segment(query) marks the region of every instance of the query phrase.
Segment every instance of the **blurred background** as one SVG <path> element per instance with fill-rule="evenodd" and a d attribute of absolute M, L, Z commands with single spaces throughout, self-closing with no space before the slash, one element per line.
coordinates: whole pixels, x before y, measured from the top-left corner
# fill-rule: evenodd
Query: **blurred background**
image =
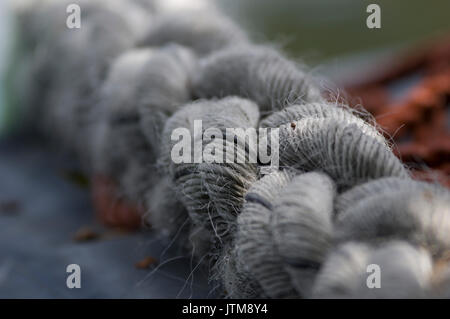
<path fill-rule="evenodd" d="M 305 58 L 309 64 L 316 64 L 335 57 L 369 52 L 376 50 L 411 45 L 427 39 L 443 35 L 450 31 L 450 22 L 449 18 L 450 2 L 445 0 L 438 0 L 430 2 L 420 0 L 402 1 L 381 0 L 377 1 L 361 0 L 296 0 L 242 0 L 238 1 L 218 0 L 219 5 L 227 12 L 234 17 L 257 39 L 273 41 L 282 44 L 284 49 L 294 56 Z M 381 29 L 370 29 L 366 28 L 367 6 L 372 3 L 378 4 L 381 8 Z"/>
<path fill-rule="evenodd" d="M 327 79 L 323 85 L 328 89 L 332 101 L 340 99 L 335 95 L 340 94 L 353 106 L 363 105 L 375 118 L 383 131 L 395 143 L 394 151 L 410 167 L 418 178 L 435 181 L 450 186 L 450 118 L 448 110 L 450 103 L 450 0 L 425 1 L 421 0 L 379 0 L 375 1 L 355 0 L 216 0 L 218 6 L 232 17 L 259 43 L 271 43 L 281 48 L 289 57 L 307 64 L 319 76 Z M 0 225 L 0 297 L 193 297 L 214 297 L 214 289 L 208 286 L 203 273 L 193 275 L 191 260 L 179 256 L 177 251 L 166 250 L 166 246 L 147 234 L 115 232 L 102 227 L 94 220 L 89 192 L 77 184 L 83 184 L 83 179 L 68 169 L 68 161 L 36 141 L 10 140 L 6 139 L 20 121 L 20 105 L 16 104 L 11 89 L 11 63 L 17 53 L 12 48 L 17 36 L 10 4 L 16 0 L 0 0 Z M 74 262 L 80 264 L 89 278 L 82 291 L 68 290 L 65 286 L 65 265 Z M 367 29 L 367 7 L 371 2 L 381 6 L 381 29 Z M 166 260 L 154 276 L 153 256 Z M 197 0 L 170 0 L 175 4 L 195 4 Z"/>

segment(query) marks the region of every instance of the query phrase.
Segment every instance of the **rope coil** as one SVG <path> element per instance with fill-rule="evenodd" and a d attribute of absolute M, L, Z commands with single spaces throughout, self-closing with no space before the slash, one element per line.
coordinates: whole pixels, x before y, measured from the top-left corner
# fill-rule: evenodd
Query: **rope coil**
<path fill-rule="evenodd" d="M 21 83 L 30 91 L 22 92 L 36 117 L 36 124 L 80 157 L 88 174 L 103 173 L 117 180 L 124 195 L 145 208 L 144 218 L 167 237 L 177 236 L 180 243 L 194 251 L 195 256 L 211 267 L 211 278 L 220 281 L 227 297 L 257 298 L 336 297 L 450 297 L 448 253 L 450 242 L 450 193 L 442 187 L 412 180 L 407 170 L 393 154 L 388 143 L 376 129 L 347 107 L 326 102 L 310 75 L 272 48 L 251 44 L 242 30 L 218 12 L 210 8 L 195 12 L 166 13 L 151 1 L 79 1 L 83 12 L 82 28 L 73 32 L 64 26 L 65 1 L 40 3 L 39 13 L 22 12 L 22 30 L 29 38 L 29 53 L 23 57 L 30 83 Z M 280 128 L 280 169 L 262 177 L 258 163 L 174 163 L 170 156 L 174 144 L 170 135 L 175 128 L 183 127 L 192 132 L 194 120 L 203 120 L 203 131 L 210 127 L 218 127 L 224 134 L 210 143 L 232 148 L 239 157 L 247 158 L 249 149 L 227 144 L 225 128 Z M 370 263 L 381 266 L 382 289 L 368 289 L 366 268 Z"/>

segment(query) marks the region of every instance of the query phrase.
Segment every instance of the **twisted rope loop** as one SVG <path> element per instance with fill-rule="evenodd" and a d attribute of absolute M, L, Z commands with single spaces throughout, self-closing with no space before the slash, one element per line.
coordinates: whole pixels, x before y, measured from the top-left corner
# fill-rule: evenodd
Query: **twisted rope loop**
<path fill-rule="evenodd" d="M 345 105 L 332 104 L 323 100 L 319 87 L 310 74 L 272 48 L 252 44 L 240 28 L 212 8 L 178 12 L 165 12 L 153 2 L 144 0 L 122 1 L 79 1 L 83 12 L 82 28 L 74 32 L 65 28 L 61 14 L 64 2 L 42 4 L 38 12 L 24 15 L 23 26 L 32 46 L 23 60 L 29 79 L 33 79 L 26 96 L 32 110 L 40 110 L 37 123 L 78 155 L 89 173 L 101 173 L 116 178 L 125 197 L 146 207 L 145 219 L 167 236 L 176 236 L 180 243 L 194 250 L 194 254 L 210 266 L 212 277 L 220 281 L 227 297 L 401 297 L 450 296 L 448 253 L 450 242 L 450 193 L 441 187 L 412 180 L 407 170 L 393 154 L 389 145 L 378 130 Z M 241 158 L 248 156 L 250 145 L 240 149 L 235 143 L 227 143 L 227 128 L 279 128 L 280 169 L 264 176 L 260 175 L 261 163 L 174 163 L 170 156 L 174 145 L 170 134 L 177 128 L 186 128 L 203 147 L 216 146 Z M 366 284 L 367 265 L 380 265 L 382 280 L 381 289 L 369 289 Z M 206 141 L 193 133 L 195 120 L 202 120 L 204 130 L 215 127 L 222 133 L 213 140 Z"/>

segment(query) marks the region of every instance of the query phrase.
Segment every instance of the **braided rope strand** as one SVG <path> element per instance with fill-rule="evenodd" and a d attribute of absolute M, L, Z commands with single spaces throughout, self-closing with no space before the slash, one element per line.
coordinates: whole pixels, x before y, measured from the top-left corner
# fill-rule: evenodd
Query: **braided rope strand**
<path fill-rule="evenodd" d="M 165 236 L 175 237 L 211 270 L 211 278 L 219 281 L 226 297 L 238 298 L 415 297 L 450 297 L 450 266 L 448 262 L 450 243 L 450 193 L 441 186 L 412 180 L 408 171 L 393 154 L 388 143 L 376 129 L 344 105 L 331 104 L 325 100 L 311 75 L 271 47 L 252 44 L 245 33 L 226 17 L 209 7 L 196 11 L 166 12 L 151 0 L 79 1 L 84 14 L 82 28 L 74 33 L 65 27 L 61 13 L 67 1 L 41 1 L 39 12 L 22 12 L 22 28 L 30 49 L 23 59 L 30 79 L 35 79 L 23 93 L 36 120 L 36 125 L 79 157 L 88 174 L 105 174 L 116 180 L 125 197 L 145 207 L 144 218 Z M 202 120 L 204 130 L 215 127 L 222 133 L 212 141 L 204 141 L 201 136 L 193 136 L 204 147 L 221 147 L 244 159 L 250 154 L 250 144 L 243 148 L 227 143 L 227 128 L 279 128 L 280 169 L 262 177 L 259 163 L 174 163 L 171 158 L 173 129 L 184 128 L 193 133 L 195 120 Z M 368 289 L 366 267 L 371 264 L 380 265 L 382 272 L 382 289 Z"/>

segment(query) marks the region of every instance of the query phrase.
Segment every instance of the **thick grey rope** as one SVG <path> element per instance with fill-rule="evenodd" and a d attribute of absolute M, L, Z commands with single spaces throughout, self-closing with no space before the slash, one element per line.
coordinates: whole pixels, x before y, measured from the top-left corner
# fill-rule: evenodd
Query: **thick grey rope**
<path fill-rule="evenodd" d="M 41 4 L 39 12 L 25 13 L 22 25 L 32 52 L 23 58 L 25 68 L 37 82 L 30 84 L 26 96 L 32 110 L 40 110 L 37 124 L 78 155 L 89 173 L 103 173 L 117 180 L 124 195 L 148 209 L 144 217 L 166 236 L 178 238 L 179 242 L 210 266 L 212 278 L 221 282 L 226 297 L 319 297 L 450 297 L 450 275 L 448 259 L 450 240 L 450 193 L 440 186 L 413 181 L 380 133 L 346 106 L 326 103 L 310 75 L 272 48 L 252 45 L 242 31 L 224 16 L 212 9 L 171 13 L 163 12 L 151 1 L 142 0 L 109 2 L 98 0 L 81 2 L 85 15 L 82 28 L 75 37 L 63 24 L 65 2 Z M 210 127 L 219 128 L 221 134 L 212 141 L 201 141 L 204 147 L 225 145 L 243 159 L 251 150 L 248 144 L 244 149 L 225 143 L 227 136 L 226 128 L 280 128 L 280 170 L 261 177 L 258 164 L 214 163 L 175 164 L 170 156 L 174 143 L 170 137 L 175 128 L 184 127 L 192 133 L 195 120 L 203 120 L 203 131 Z M 366 285 L 368 264 L 378 264 L 382 271 L 381 289 L 369 289 Z"/>
<path fill-rule="evenodd" d="M 234 95 L 245 97 L 255 101 L 264 113 L 273 110 L 277 110 L 298 101 L 313 102 L 323 101 L 319 91 L 313 84 L 310 78 L 292 62 L 286 59 L 274 50 L 267 47 L 261 47 L 244 45 L 236 46 L 234 44 L 232 48 L 220 50 L 203 59 L 199 70 L 194 89 L 196 96 L 204 98 L 219 97 Z"/>

